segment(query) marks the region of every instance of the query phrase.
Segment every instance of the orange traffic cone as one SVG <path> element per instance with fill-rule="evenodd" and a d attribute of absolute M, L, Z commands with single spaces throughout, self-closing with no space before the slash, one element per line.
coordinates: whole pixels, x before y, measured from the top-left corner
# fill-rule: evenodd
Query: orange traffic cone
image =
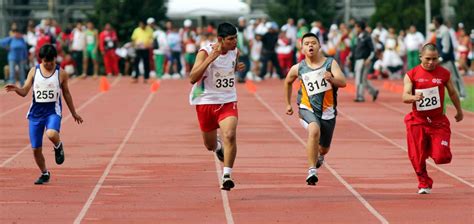
<path fill-rule="evenodd" d="M 157 81 L 153 82 L 151 86 L 151 92 L 155 92 L 159 89 L 160 85 L 160 81 L 158 79 Z"/>
<path fill-rule="evenodd" d="M 255 84 L 250 80 L 246 80 L 245 85 L 247 89 L 250 93 L 256 93 L 256 89 L 257 89 Z"/>
<path fill-rule="evenodd" d="M 101 77 L 100 81 L 100 85 L 99 86 L 100 92 L 105 92 L 109 90 L 110 89 L 110 85 L 106 77 Z"/>

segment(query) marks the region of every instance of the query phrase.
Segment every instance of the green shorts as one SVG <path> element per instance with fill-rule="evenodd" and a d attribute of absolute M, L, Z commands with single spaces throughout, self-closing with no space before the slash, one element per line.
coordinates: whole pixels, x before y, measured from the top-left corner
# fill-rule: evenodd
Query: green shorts
<path fill-rule="evenodd" d="M 95 48 L 95 46 L 88 46 L 86 49 L 86 51 L 84 55 L 85 58 L 90 58 L 94 60 L 98 59 L 97 58 L 97 52 Z"/>
<path fill-rule="evenodd" d="M 320 118 L 321 117 L 316 116 L 316 114 L 311 111 L 306 109 L 300 108 L 299 111 L 299 115 L 301 124 L 302 124 L 306 129 L 311 122 L 316 122 L 320 128 L 320 140 L 319 145 L 326 148 L 330 147 L 332 140 L 333 134 L 335 127 L 336 122 L 336 118 L 333 118 L 329 120 L 325 120 Z"/>
<path fill-rule="evenodd" d="M 184 58 L 186 63 L 189 64 L 194 64 L 196 57 L 196 53 L 185 53 Z"/>

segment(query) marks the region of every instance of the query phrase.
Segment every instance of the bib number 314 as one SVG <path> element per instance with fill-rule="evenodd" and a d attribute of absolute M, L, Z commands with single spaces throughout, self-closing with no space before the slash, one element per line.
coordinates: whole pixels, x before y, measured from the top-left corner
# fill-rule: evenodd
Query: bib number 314
<path fill-rule="evenodd" d="M 423 99 L 416 102 L 416 107 L 418 111 L 423 111 L 432 110 L 440 107 L 441 106 L 441 102 L 438 87 L 431 87 L 433 88 L 421 89 L 415 89 L 415 93 L 422 93 L 423 95 Z"/>
<path fill-rule="evenodd" d="M 332 89 L 332 87 L 330 83 L 324 79 L 324 71 L 318 70 L 320 71 L 314 71 L 302 74 L 302 79 L 305 87 L 309 97 L 310 96 Z"/>

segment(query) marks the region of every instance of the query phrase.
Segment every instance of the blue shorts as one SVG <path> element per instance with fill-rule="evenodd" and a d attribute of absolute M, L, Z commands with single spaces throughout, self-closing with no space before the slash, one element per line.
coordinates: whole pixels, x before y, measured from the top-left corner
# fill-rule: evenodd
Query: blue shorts
<path fill-rule="evenodd" d="M 44 118 L 36 118 L 34 119 L 30 118 L 29 121 L 29 130 L 30 142 L 33 149 L 39 148 L 42 147 L 43 134 L 44 134 L 45 129 L 52 129 L 58 131 L 56 132 L 60 132 L 61 120 L 61 116 L 60 116 L 56 114 L 52 114 Z"/>

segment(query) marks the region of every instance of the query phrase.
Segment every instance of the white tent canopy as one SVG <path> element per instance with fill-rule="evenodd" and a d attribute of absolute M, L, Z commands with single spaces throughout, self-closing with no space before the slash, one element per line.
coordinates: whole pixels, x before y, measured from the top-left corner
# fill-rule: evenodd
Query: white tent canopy
<path fill-rule="evenodd" d="M 199 17 L 214 18 L 234 18 L 247 15 L 250 11 L 249 5 L 239 0 L 169 0 L 167 6 L 168 10 L 167 12 L 167 16 L 172 19 L 201 18 Z"/>

